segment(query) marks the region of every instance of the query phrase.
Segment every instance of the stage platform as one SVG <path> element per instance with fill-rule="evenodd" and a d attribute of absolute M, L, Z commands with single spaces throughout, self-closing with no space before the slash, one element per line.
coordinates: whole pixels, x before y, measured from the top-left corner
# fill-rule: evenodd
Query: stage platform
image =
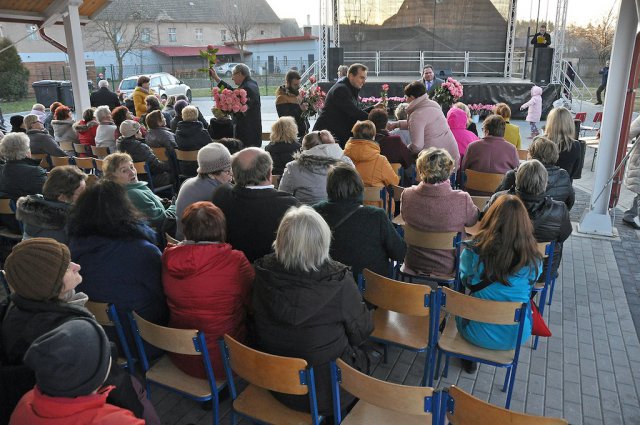
<path fill-rule="evenodd" d="M 519 107 L 530 99 L 530 91 L 534 84 L 529 80 L 518 78 L 488 77 L 477 77 L 473 76 L 465 77 L 452 76 L 464 85 L 464 95 L 461 101 L 467 104 L 481 103 L 486 104 L 506 103 L 512 108 L 512 119 L 524 119 L 527 114 L 526 110 L 520 111 Z M 420 78 L 420 74 L 410 75 L 376 76 L 370 74 L 364 87 L 360 92 L 360 97 L 380 97 L 381 84 L 389 84 L 388 96 L 393 97 L 404 97 L 403 89 L 405 85 Z M 543 87 L 543 120 L 552 108 L 552 104 L 560 95 L 561 86 L 557 84 L 551 84 Z M 335 82 L 320 83 L 324 90 L 328 90 Z"/>

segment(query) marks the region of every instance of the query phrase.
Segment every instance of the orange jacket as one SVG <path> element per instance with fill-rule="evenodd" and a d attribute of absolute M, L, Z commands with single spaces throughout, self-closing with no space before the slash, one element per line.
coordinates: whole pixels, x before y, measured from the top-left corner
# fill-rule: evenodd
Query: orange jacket
<path fill-rule="evenodd" d="M 370 140 L 356 139 L 351 138 L 347 143 L 344 150 L 344 154 L 352 160 L 356 168 L 362 179 L 365 186 L 382 186 L 397 185 L 400 181 L 398 174 L 394 171 L 386 157 L 380 154 L 380 146 L 375 142 Z"/>

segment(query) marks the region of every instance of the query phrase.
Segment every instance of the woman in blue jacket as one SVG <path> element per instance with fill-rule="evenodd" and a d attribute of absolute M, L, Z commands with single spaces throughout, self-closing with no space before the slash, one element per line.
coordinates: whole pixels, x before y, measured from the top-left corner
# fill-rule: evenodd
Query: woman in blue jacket
<path fill-rule="evenodd" d="M 503 195 L 489 209 L 483 218 L 480 230 L 461 255 L 460 270 L 461 281 L 472 292 L 470 296 L 493 301 L 518 302 L 528 303 L 533 285 L 542 271 L 542 262 L 533 233 L 533 227 L 523 204 L 515 195 Z M 517 343 L 518 325 L 498 325 L 472 321 L 458 317 L 456 320 L 458 331 L 468 341 L 483 348 L 497 350 L 507 350 L 514 349 Z M 531 312 L 527 310 L 521 344 L 527 341 L 531 334 L 532 323 Z M 471 362 L 462 362 L 468 372 L 474 369 Z M 485 288 L 474 291 L 475 285 L 481 285 Z"/>

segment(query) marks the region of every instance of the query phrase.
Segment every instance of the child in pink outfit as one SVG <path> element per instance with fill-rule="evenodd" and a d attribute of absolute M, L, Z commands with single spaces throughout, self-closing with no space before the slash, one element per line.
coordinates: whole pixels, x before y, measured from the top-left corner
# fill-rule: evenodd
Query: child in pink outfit
<path fill-rule="evenodd" d="M 520 111 L 528 107 L 528 113 L 526 119 L 530 124 L 531 132 L 530 139 L 539 135 L 539 131 L 536 124 L 540 121 L 542 112 L 542 88 L 538 86 L 533 86 L 531 89 L 531 99 L 520 107 Z"/>

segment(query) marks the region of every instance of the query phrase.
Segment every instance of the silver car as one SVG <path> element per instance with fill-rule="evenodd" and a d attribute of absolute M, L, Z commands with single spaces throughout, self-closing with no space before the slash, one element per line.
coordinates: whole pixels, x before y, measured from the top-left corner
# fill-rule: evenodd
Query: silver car
<path fill-rule="evenodd" d="M 169 73 L 156 73 L 152 74 L 145 74 L 150 80 L 150 88 L 163 99 L 165 99 L 169 96 L 174 95 L 185 95 L 191 102 L 192 96 L 191 88 L 187 85 Z M 137 80 L 141 75 L 126 77 L 121 81 L 117 91 L 119 93 L 125 93 L 127 97 L 130 97 L 137 85 Z"/>

